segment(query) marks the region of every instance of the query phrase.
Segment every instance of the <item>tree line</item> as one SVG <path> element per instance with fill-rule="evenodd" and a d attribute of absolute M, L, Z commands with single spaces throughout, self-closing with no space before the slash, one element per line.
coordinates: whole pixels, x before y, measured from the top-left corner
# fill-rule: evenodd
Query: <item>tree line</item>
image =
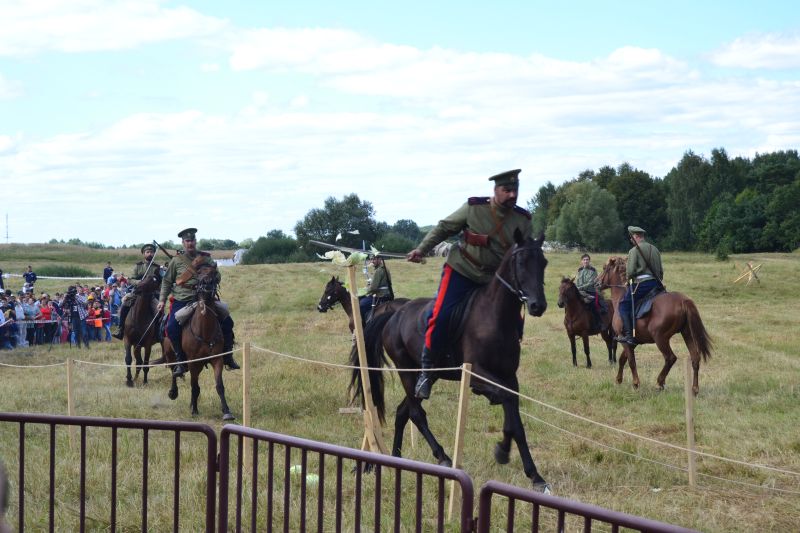
<path fill-rule="evenodd" d="M 728 253 L 771 252 L 791 251 L 800 246 L 800 160 L 795 150 L 758 154 L 752 159 L 738 157 L 731 159 L 723 148 L 712 150 L 710 160 L 689 150 L 662 180 L 626 163 L 615 169 L 608 166 L 586 171 L 556 187 L 551 183 L 542 186 L 528 203 L 535 232 L 545 231 L 546 239 L 591 250 L 606 251 L 623 249 L 627 246 L 626 226 L 636 225 L 646 229 L 649 237 L 664 249 L 712 252 L 724 258 Z"/>

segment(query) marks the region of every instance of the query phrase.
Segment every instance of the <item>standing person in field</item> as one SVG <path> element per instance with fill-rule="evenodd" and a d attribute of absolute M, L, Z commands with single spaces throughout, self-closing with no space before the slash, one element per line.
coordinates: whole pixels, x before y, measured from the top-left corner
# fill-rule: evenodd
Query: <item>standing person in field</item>
<path fill-rule="evenodd" d="M 376 255 L 370 260 L 375 269 L 367 289 L 367 294 L 359 299 L 359 303 L 362 320 L 366 320 L 370 315 L 373 308 L 380 303 L 394 299 L 394 294 L 392 289 L 391 280 L 383 258 Z"/>
<path fill-rule="evenodd" d="M 104 283 L 110 284 L 114 283 L 113 281 L 109 281 L 109 279 L 112 275 L 114 270 L 111 265 L 111 262 L 109 261 L 103 271 L 103 279 Z"/>
<path fill-rule="evenodd" d="M 494 182 L 494 195 L 490 197 L 472 197 L 458 209 L 440 222 L 430 231 L 417 248 L 407 255 L 407 261 L 418 262 L 439 243 L 461 232 L 462 237 L 457 246 L 453 246 L 443 267 L 442 276 L 431 314 L 428 318 L 424 346 L 421 356 L 421 371 L 415 389 L 415 397 L 422 399 L 429 398 L 435 377 L 435 372 L 430 372 L 447 347 L 446 331 L 451 314 L 461 301 L 475 289 L 489 283 L 507 251 L 514 243 L 514 232 L 518 229 L 526 240 L 532 233 L 531 214 L 517 205 L 520 169 L 500 173 L 488 179 Z"/>
<path fill-rule="evenodd" d="M 22 275 L 25 281 L 29 286 L 32 293 L 35 282 L 38 278 L 35 272 L 33 272 L 32 267 L 29 265 L 26 272 Z"/>
<path fill-rule="evenodd" d="M 134 267 L 133 273 L 129 281 L 130 286 L 135 287 L 141 280 L 154 276 L 161 280 L 161 266 L 153 260 L 156 249 L 153 244 L 145 244 L 140 250 L 144 259 L 136 263 Z M 124 332 L 124 326 L 125 320 L 137 296 L 131 291 L 126 294 L 122 299 L 119 320 L 118 331 L 112 335 L 116 338 L 122 340 Z M 151 304 L 155 315 L 157 313 L 158 305 L 158 301 L 154 294 Z"/>
<path fill-rule="evenodd" d="M 643 297 L 656 287 L 663 287 L 663 269 L 659 250 L 645 239 L 645 229 L 635 226 L 629 226 L 628 230 L 631 243 L 635 245 L 628 252 L 626 267 L 626 275 L 629 281 L 624 297 L 619 303 L 618 310 L 623 323 L 622 333 L 616 337 L 617 341 L 633 346 L 637 344 L 633 336 L 633 330 L 634 320 L 632 315 L 633 309 L 633 300 L 637 295 Z"/>
<path fill-rule="evenodd" d="M 186 371 L 186 356 L 183 351 L 181 341 L 182 329 L 175 317 L 175 313 L 193 301 L 195 297 L 195 288 L 197 281 L 194 262 L 198 260 L 203 264 L 216 265 L 209 253 L 197 250 L 196 245 L 196 228 L 188 228 L 181 231 L 177 236 L 182 239 L 183 253 L 179 253 L 170 260 L 162 282 L 157 312 L 163 311 L 167 299 L 171 294 L 174 299 L 171 306 L 167 326 L 167 334 L 173 346 L 178 364 L 173 367 L 173 375 L 180 378 Z M 234 324 L 233 320 L 227 312 L 227 306 L 219 301 L 220 307 L 224 306 L 226 312 L 218 314 L 224 340 L 223 352 L 231 352 L 233 348 L 234 334 L 233 330 Z M 231 370 L 240 368 L 233 358 L 232 352 L 223 356 L 223 363 Z M 180 280 L 185 272 L 191 275 L 185 282 Z M 217 281 L 221 280 L 221 274 L 217 271 Z"/>

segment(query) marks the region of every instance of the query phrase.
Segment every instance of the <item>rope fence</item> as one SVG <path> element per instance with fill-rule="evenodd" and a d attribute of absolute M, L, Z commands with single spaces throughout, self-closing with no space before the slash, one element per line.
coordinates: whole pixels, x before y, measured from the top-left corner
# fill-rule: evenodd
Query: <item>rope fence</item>
<path fill-rule="evenodd" d="M 560 408 L 504 386 L 474 372 L 460 366 L 431 369 L 438 372 L 461 371 L 494 387 L 544 408 L 622 435 L 678 451 L 745 467 L 765 470 L 787 475 L 800 477 L 800 472 L 775 467 L 758 463 L 753 463 L 729 458 L 715 454 L 691 449 L 642 435 L 606 424 Z M 573 432 L 524 412 L 520 411 L 522 415 L 546 426 L 597 446 L 647 462 L 686 473 L 687 468 L 647 458 L 640 455 L 625 451 Z M 284 353 L 253 345 L 249 345 L 252 350 L 273 355 L 290 360 L 334 369 L 361 370 L 360 366 L 332 363 Z M 748 487 L 774 491 L 786 494 L 800 495 L 799 491 L 771 487 L 699 473 L 702 477 L 736 484 Z M 127 368 L 127 364 L 110 363 L 73 359 L 72 363 L 82 364 L 96 367 Z M 42 365 L 19 365 L 0 363 L 1 367 L 22 368 L 48 368 L 69 365 L 68 361 Z M 392 367 L 368 367 L 364 370 L 386 372 L 420 372 L 420 369 L 399 369 Z M 187 362 L 202 362 L 242 351 L 242 347 L 227 352 L 193 360 Z M 137 368 L 152 368 L 160 366 L 174 366 L 178 362 L 155 365 L 136 365 Z"/>

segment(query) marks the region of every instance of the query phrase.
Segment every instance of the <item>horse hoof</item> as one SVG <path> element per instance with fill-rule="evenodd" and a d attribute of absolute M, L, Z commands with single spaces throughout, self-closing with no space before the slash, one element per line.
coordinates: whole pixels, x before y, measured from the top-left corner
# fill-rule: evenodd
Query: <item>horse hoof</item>
<path fill-rule="evenodd" d="M 546 482 L 543 481 L 539 482 L 533 482 L 533 489 L 534 491 L 549 495 L 552 493 L 550 484 Z"/>
<path fill-rule="evenodd" d="M 587 369 L 591 369 L 592 367 L 592 365 L 591 364 L 587 364 Z"/>
<path fill-rule="evenodd" d="M 133 388 L 134 386 L 133 380 L 129 379 L 127 380 L 126 381 L 126 386 L 130 388 Z"/>
<path fill-rule="evenodd" d="M 176 400 L 178 396 L 178 391 L 176 390 L 170 390 L 168 393 L 168 395 L 169 399 L 174 400 Z"/>
<path fill-rule="evenodd" d="M 222 419 L 225 421 L 233 420 L 236 418 L 230 413 L 224 413 Z"/>
<path fill-rule="evenodd" d="M 494 454 L 495 459 L 498 464 L 507 464 L 510 459 L 510 452 L 505 450 L 501 446 L 498 442 L 495 447 Z"/>
<path fill-rule="evenodd" d="M 451 459 L 446 457 L 446 458 L 443 459 L 439 461 L 439 465 L 442 466 L 450 468 L 452 468 L 452 463 Z"/>

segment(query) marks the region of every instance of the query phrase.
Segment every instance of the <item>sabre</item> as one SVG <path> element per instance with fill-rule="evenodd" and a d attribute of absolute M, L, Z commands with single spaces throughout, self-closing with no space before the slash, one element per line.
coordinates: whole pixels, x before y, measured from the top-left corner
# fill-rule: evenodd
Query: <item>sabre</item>
<path fill-rule="evenodd" d="M 635 331 L 636 323 L 635 301 L 634 298 L 635 290 L 633 287 L 633 280 L 629 280 L 628 282 L 630 286 L 631 296 L 631 313 L 632 335 L 635 339 L 636 329 Z"/>
<path fill-rule="evenodd" d="M 162 313 L 162 311 L 158 311 L 147 327 L 144 332 L 135 346 L 140 347 L 142 347 L 141 342 L 147 334 L 155 321 Z"/>
<path fill-rule="evenodd" d="M 162 245 L 157 242 L 158 241 L 153 240 L 153 244 L 155 244 L 168 258 L 172 259 L 173 257 Z"/>

